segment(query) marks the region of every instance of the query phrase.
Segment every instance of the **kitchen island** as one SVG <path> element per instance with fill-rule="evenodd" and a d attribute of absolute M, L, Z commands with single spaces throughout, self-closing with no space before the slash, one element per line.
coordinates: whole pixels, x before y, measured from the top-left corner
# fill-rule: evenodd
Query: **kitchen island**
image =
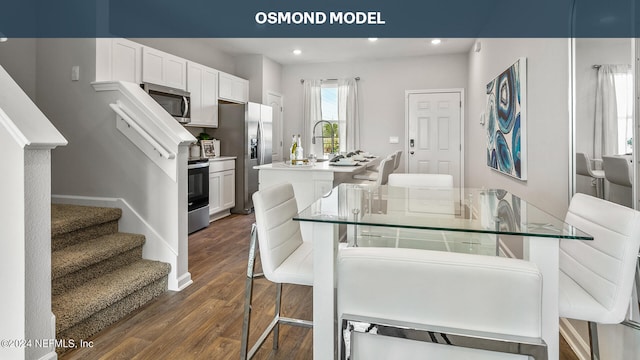
<path fill-rule="evenodd" d="M 291 165 L 281 162 L 256 166 L 254 168 L 259 170 L 259 189 L 280 183 L 292 183 L 298 206 L 300 211 L 306 208 L 322 196 L 330 191 L 336 186 L 341 183 L 353 181 L 352 176 L 356 174 L 363 173 L 367 167 L 378 165 L 380 161 L 380 157 L 376 157 L 366 162 L 360 162 L 354 166 L 343 166 L 335 165 L 327 161 L 317 162 L 313 165 L 309 164 L 301 165 Z"/>

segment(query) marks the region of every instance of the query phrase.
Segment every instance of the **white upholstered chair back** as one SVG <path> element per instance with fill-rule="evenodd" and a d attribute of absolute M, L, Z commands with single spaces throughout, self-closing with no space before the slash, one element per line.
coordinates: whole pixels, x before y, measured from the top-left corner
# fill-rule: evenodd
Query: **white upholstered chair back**
<path fill-rule="evenodd" d="M 394 169 L 395 159 L 394 154 L 381 161 L 379 168 L 379 174 L 375 184 L 378 185 L 387 185 L 389 177 L 392 173 Z"/>
<path fill-rule="evenodd" d="M 402 173 L 404 174 L 394 173 L 389 176 L 388 184 L 389 186 L 410 187 L 422 187 L 453 188 L 453 176 L 448 174 L 416 174 Z"/>
<path fill-rule="evenodd" d="M 578 152 L 577 151 L 575 160 L 576 162 L 576 173 L 579 175 L 587 176 L 591 177 L 595 177 L 593 173 L 591 163 L 589 158 L 586 154 Z"/>
<path fill-rule="evenodd" d="M 560 256 L 561 284 L 566 284 L 560 290 L 560 316 L 600 323 L 619 323 L 624 320 L 629 303 L 633 285 L 640 242 L 640 212 L 614 203 L 583 194 L 577 193 L 572 200 L 565 221 L 594 237 L 594 241 L 560 240 Z M 579 292 L 587 292 L 589 296 L 585 295 L 580 296 Z M 562 301 L 568 297 L 571 301 Z"/>
<path fill-rule="evenodd" d="M 258 240 L 262 267 L 265 277 L 272 282 L 281 283 L 292 283 L 291 279 L 281 279 L 275 271 L 303 242 L 299 222 L 291 220 L 298 212 L 292 184 L 279 184 L 259 191 L 253 194 L 253 199 L 258 235 Z"/>
<path fill-rule="evenodd" d="M 522 260 L 447 252 L 393 248 L 360 248 L 345 248 L 339 253 L 338 266 L 338 319 L 350 316 L 391 320 L 395 323 L 419 324 L 529 337 L 541 337 L 541 275 L 534 264 Z M 354 338 L 353 352 L 361 354 L 354 358 L 365 359 L 427 358 L 427 351 L 443 351 L 432 344 L 420 344 L 423 348 L 412 348 L 421 355 L 402 353 L 416 344 L 403 339 L 383 339 L 381 347 L 367 334 L 359 334 L 361 339 Z M 488 357 L 477 357 L 477 352 L 472 352 L 470 356 L 475 359 Z M 459 358 L 450 356 L 441 358 Z"/>
<path fill-rule="evenodd" d="M 398 150 L 394 153 L 395 155 L 393 171 L 397 170 L 400 164 L 402 154 L 402 150 Z"/>
<path fill-rule="evenodd" d="M 602 156 L 603 164 L 603 170 L 604 170 L 606 179 L 610 182 L 621 186 L 630 187 L 632 186 L 632 176 L 631 165 L 628 159 L 622 156 Z"/>

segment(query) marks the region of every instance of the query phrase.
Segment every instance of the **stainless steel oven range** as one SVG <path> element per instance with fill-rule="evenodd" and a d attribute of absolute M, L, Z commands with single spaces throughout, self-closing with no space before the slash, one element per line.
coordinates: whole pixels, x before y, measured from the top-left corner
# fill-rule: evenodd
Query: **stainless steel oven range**
<path fill-rule="evenodd" d="M 208 226 L 209 224 L 209 159 L 194 159 L 189 161 L 188 166 L 188 232 L 189 234 Z"/>

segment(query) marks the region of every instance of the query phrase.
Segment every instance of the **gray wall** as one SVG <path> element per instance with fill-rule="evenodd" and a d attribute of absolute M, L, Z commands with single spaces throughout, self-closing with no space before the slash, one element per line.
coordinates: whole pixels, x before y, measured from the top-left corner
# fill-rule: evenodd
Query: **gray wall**
<path fill-rule="evenodd" d="M 0 63 L 11 76 L 20 86 L 23 90 L 31 99 L 35 101 L 36 89 L 36 39 L 25 39 L 11 38 L 6 42 L 0 44 Z"/>
<path fill-rule="evenodd" d="M 285 144 L 292 134 L 302 133 L 302 86 L 299 79 L 314 79 L 360 77 L 358 90 L 360 106 L 360 127 L 361 149 L 377 154 L 385 155 L 405 148 L 405 90 L 456 88 L 467 88 L 467 54 L 455 54 L 370 61 L 289 65 L 283 67 L 282 86 L 286 103 L 284 113 L 283 136 Z M 389 144 L 389 136 L 397 136 L 401 141 L 397 144 Z M 404 158 L 398 171 L 404 171 Z"/>
<path fill-rule="evenodd" d="M 465 128 L 466 149 L 465 160 L 465 185 L 471 187 L 489 187 L 506 189 L 560 218 L 564 218 L 568 206 L 569 194 L 569 161 L 570 157 L 569 136 L 570 127 L 569 114 L 569 41 L 565 39 L 481 39 L 481 52 L 469 52 L 469 81 L 467 122 Z M 486 128 L 479 123 L 480 115 L 485 111 L 486 95 L 486 84 L 522 56 L 527 58 L 526 134 L 528 143 L 527 155 L 528 181 L 520 181 L 492 170 L 486 166 Z"/>

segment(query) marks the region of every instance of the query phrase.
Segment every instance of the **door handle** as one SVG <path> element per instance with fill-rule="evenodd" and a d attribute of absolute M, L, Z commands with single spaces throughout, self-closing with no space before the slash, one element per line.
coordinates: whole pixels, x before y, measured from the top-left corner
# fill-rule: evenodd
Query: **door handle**
<path fill-rule="evenodd" d="M 414 155 L 414 151 L 410 151 L 410 155 Z"/>

